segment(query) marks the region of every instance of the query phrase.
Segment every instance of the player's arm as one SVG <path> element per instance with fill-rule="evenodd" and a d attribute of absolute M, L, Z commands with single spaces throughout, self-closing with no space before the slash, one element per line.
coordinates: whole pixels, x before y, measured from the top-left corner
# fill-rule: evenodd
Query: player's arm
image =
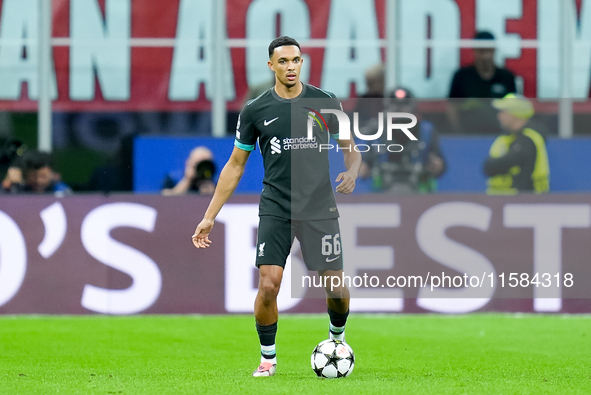
<path fill-rule="evenodd" d="M 216 187 L 215 192 L 202 220 L 197 227 L 192 238 L 193 244 L 198 248 L 207 248 L 211 242 L 208 237 L 213 227 L 215 219 L 221 209 L 232 194 L 237 186 L 243 174 L 244 170 L 250 151 L 246 151 L 235 146 L 232 153 L 228 161 L 222 170 Z"/>
<path fill-rule="evenodd" d="M 351 139 L 337 139 L 338 144 L 342 149 L 344 156 L 344 160 L 347 171 L 339 174 L 335 181 L 338 182 L 342 182 L 336 187 L 336 192 L 346 194 L 352 193 L 355 188 L 355 183 L 359 173 L 362 162 L 362 155 L 354 149 L 355 145 L 354 141 Z"/>

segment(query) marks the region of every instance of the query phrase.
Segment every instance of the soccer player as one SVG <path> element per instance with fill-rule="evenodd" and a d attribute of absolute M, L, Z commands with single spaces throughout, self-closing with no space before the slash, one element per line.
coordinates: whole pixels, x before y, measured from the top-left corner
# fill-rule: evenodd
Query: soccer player
<path fill-rule="evenodd" d="M 274 376 L 277 364 L 275 342 L 278 321 L 277 298 L 287 258 L 295 236 L 300 240 L 304 261 L 309 270 L 317 271 L 326 284 L 328 314 L 330 319 L 329 338 L 343 340 L 346 321 L 349 313 L 349 291 L 344 285 L 331 289 L 331 276 L 341 277 L 343 268 L 337 209 L 329 174 L 328 150 L 319 150 L 320 144 L 329 144 L 328 132 L 320 127 L 313 127 L 314 135 L 311 139 L 307 138 L 307 123 L 310 116 L 306 104 L 312 102 L 324 109 L 341 109 L 340 104 L 333 94 L 300 81 L 300 72 L 303 61 L 299 44 L 293 38 L 282 36 L 272 41 L 268 47 L 269 58 L 268 65 L 275 75 L 275 85 L 245 105 L 239 117 L 234 149 L 220 175 L 217 187 L 203 219 L 196 228 L 192 241 L 197 248 L 207 248 L 211 242 L 208 237 L 217 215 L 238 184 L 250 153 L 258 142 L 263 159 L 265 173 L 260 201 L 256 264 L 260 271 L 257 296 L 255 300 L 254 311 L 261 348 L 261 362 L 253 377 Z M 339 174 L 336 179 L 338 193 L 349 194 L 354 190 L 361 162 L 361 155 L 355 151 L 351 140 L 338 139 L 338 123 L 334 115 L 325 113 L 323 119 L 329 119 L 325 123 L 343 150 L 347 171 Z"/>

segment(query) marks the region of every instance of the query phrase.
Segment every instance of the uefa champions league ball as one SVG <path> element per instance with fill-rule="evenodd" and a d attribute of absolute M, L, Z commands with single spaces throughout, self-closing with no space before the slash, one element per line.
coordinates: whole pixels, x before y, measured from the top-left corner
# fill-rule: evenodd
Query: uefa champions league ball
<path fill-rule="evenodd" d="M 311 364 L 314 371 L 319 377 L 326 378 L 336 378 L 347 377 L 353 371 L 355 359 L 353 351 L 349 345 L 342 341 L 328 339 L 318 344 L 312 353 L 311 358 Z"/>

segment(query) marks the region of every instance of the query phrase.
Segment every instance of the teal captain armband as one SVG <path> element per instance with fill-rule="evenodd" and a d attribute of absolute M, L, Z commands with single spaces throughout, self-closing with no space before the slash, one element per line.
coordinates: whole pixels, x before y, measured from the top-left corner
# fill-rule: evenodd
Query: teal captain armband
<path fill-rule="evenodd" d="M 250 145 L 239 142 L 241 141 L 235 140 L 234 143 L 235 146 L 245 151 L 252 151 L 255 149 L 255 145 Z"/>
<path fill-rule="evenodd" d="M 339 133 L 335 134 L 331 134 L 332 138 L 336 140 L 339 140 Z"/>

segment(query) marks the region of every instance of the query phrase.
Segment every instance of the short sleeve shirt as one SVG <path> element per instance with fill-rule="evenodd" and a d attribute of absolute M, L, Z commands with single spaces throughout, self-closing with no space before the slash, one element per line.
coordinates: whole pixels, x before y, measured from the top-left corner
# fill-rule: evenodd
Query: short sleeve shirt
<path fill-rule="evenodd" d="M 339 217 L 329 173 L 328 151 L 331 143 L 329 131 L 335 136 L 338 132 L 338 120 L 333 114 L 321 114 L 320 109 L 333 109 L 342 110 L 340 103 L 332 93 L 327 92 L 308 84 L 303 84 L 303 89 L 300 95 L 293 99 L 285 99 L 278 96 L 273 88 L 266 91 L 258 97 L 247 103 L 240 114 L 236 131 L 235 147 L 252 152 L 258 143 L 262 155 L 265 174 L 258 215 L 268 215 L 297 220 L 313 220 Z M 308 128 L 312 128 L 312 138 L 308 138 Z M 337 146 L 333 140 L 332 147 Z"/>

